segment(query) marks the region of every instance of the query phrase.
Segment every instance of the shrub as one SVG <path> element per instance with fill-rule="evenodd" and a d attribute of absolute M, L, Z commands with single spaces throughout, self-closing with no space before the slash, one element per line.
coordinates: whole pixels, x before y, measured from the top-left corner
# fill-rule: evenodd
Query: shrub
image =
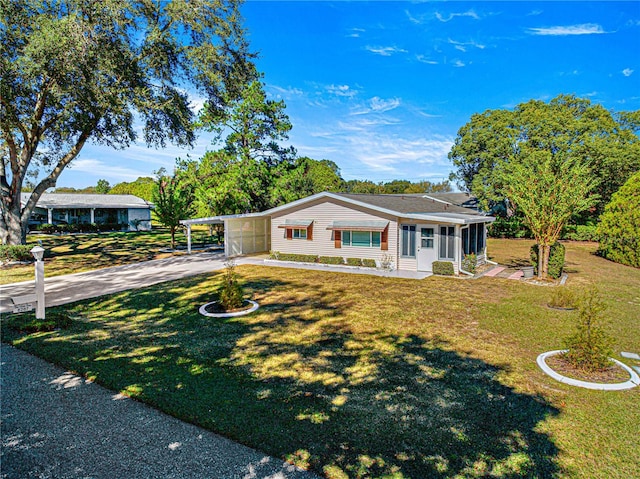
<path fill-rule="evenodd" d="M 605 369 L 610 365 L 609 358 L 612 352 L 612 339 L 601 325 L 603 321 L 602 314 L 606 308 L 596 289 L 588 289 L 577 303 L 579 314 L 575 333 L 567 338 L 564 343 L 569 350 L 566 357 L 574 367 L 590 371 Z"/>
<path fill-rule="evenodd" d="M 548 272 L 549 277 L 556 279 L 561 277 L 563 270 L 565 258 L 565 246 L 557 242 L 551 246 L 549 257 Z M 534 268 L 534 274 L 538 275 L 538 258 L 539 246 L 536 244 L 531 247 L 530 254 L 530 261 Z"/>
<path fill-rule="evenodd" d="M 454 267 L 452 262 L 444 261 L 434 261 L 432 264 L 432 272 L 437 275 L 452 276 L 455 274 Z"/>
<path fill-rule="evenodd" d="M 366 258 L 364 259 L 362 259 L 362 265 L 363 267 L 374 268 L 376 267 L 376 262 L 374 259 L 370 259 Z"/>
<path fill-rule="evenodd" d="M 344 264 L 344 258 L 340 257 L 330 256 L 321 256 L 318 258 L 318 262 L 324 264 L 340 265 Z"/>
<path fill-rule="evenodd" d="M 598 241 L 598 237 L 599 238 L 596 225 L 567 225 L 564 230 L 561 239 L 571 240 L 572 241 Z"/>
<path fill-rule="evenodd" d="M 235 270 L 235 263 L 232 259 L 225 262 L 225 268 L 223 280 L 220 293 L 219 292 L 220 302 L 225 310 L 229 311 L 239 307 L 243 304 L 243 290 L 238 280 L 238 276 Z"/>
<path fill-rule="evenodd" d="M 630 178 L 612 197 L 600 218 L 600 223 L 598 227 L 599 243 L 599 254 L 612 261 L 635 267 L 640 268 L 640 217 L 640 171 Z"/>
<path fill-rule="evenodd" d="M 362 266 L 362 260 L 359 258 L 347 258 L 346 261 L 347 265 L 354 266 Z"/>
<path fill-rule="evenodd" d="M 393 257 L 387 253 L 383 253 L 380 259 L 380 266 L 382 269 L 390 271 L 394 269 L 394 264 Z"/>
<path fill-rule="evenodd" d="M 473 253 L 472 253 L 465 255 L 462 261 L 462 268 L 466 271 L 470 273 L 475 274 L 477 266 L 477 255 Z"/>
<path fill-rule="evenodd" d="M 530 229 L 527 227 L 522 218 L 517 216 L 505 217 L 498 216 L 492 224 L 488 226 L 487 231 L 488 236 L 502 238 L 530 238 L 532 237 Z"/>
<path fill-rule="evenodd" d="M 302 254 L 288 253 L 278 253 L 278 260 L 285 261 L 303 262 L 316 263 L 318 258 L 317 255 Z"/>
<path fill-rule="evenodd" d="M 577 300 L 573 291 L 563 286 L 554 288 L 550 299 L 548 305 L 553 308 L 566 309 L 575 309 L 577 302 Z"/>
<path fill-rule="evenodd" d="M 277 251 L 273 251 L 272 249 L 269 254 L 269 259 L 278 260 L 280 255 L 281 254 Z"/>
<path fill-rule="evenodd" d="M 37 231 L 44 232 L 42 233 L 50 234 L 56 232 L 57 230 L 56 226 L 52 224 L 46 223 L 45 224 L 41 224 L 36 227 Z"/>
<path fill-rule="evenodd" d="M 0 245 L 0 260 L 5 261 L 32 261 L 34 258 L 30 251 L 33 247 L 33 245 Z"/>

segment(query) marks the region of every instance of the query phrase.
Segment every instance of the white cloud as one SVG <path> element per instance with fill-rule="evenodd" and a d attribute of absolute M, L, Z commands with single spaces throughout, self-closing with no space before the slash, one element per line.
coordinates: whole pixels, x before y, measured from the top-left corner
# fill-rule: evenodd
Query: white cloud
<path fill-rule="evenodd" d="M 349 85 L 336 85 L 332 84 L 325 87 L 325 90 L 329 93 L 336 96 L 349 98 L 353 97 L 358 94 L 357 90 L 352 89 Z"/>
<path fill-rule="evenodd" d="M 372 113 L 381 113 L 389 111 L 394 109 L 398 107 L 401 103 L 400 98 L 383 99 L 377 96 L 375 96 L 368 100 L 366 105 L 362 105 L 354 109 L 351 113 L 351 115 L 362 115 Z"/>
<path fill-rule="evenodd" d="M 365 49 L 375 54 L 383 56 L 390 56 L 393 54 L 402 53 L 406 53 L 408 51 L 395 46 L 382 47 L 378 46 L 374 47 L 375 46 L 366 46 Z"/>
<path fill-rule="evenodd" d="M 478 20 L 480 19 L 479 15 L 473 10 L 469 10 L 469 11 L 461 13 L 452 13 L 447 16 L 444 15 L 439 12 L 435 12 L 435 17 L 442 22 L 448 22 L 457 17 L 469 17 Z"/>
<path fill-rule="evenodd" d="M 111 181 L 117 180 L 122 181 L 132 181 L 138 178 L 138 177 L 151 176 L 151 172 L 138 170 L 121 166 L 111 165 L 99 160 L 91 158 L 78 158 L 69 165 L 70 170 L 106 177 Z"/>
<path fill-rule="evenodd" d="M 352 28 L 348 31 L 352 32 L 348 34 L 345 36 L 352 38 L 359 38 L 361 33 L 363 33 L 367 30 L 360 28 Z"/>
<path fill-rule="evenodd" d="M 486 49 L 485 45 L 481 44 L 478 43 L 474 41 L 466 42 L 461 42 L 450 39 L 448 39 L 448 43 L 454 46 L 454 48 L 458 49 L 460 51 L 465 52 L 467 51 L 467 47 L 474 47 L 480 49 Z"/>
<path fill-rule="evenodd" d="M 463 67 L 467 65 L 462 61 L 458 59 L 459 60 L 456 60 L 452 63 L 454 67 Z"/>
<path fill-rule="evenodd" d="M 424 55 L 420 54 L 419 54 L 415 56 L 416 60 L 422 63 L 434 65 L 438 64 L 438 62 L 430 59 Z"/>
<path fill-rule="evenodd" d="M 297 88 L 291 87 L 286 87 L 286 88 L 274 85 L 269 85 L 267 88 L 270 94 L 271 94 L 277 98 L 285 98 L 285 99 L 304 95 L 303 94 L 303 91 Z"/>
<path fill-rule="evenodd" d="M 627 68 L 623 70 L 622 73 L 625 77 L 628 77 L 632 75 L 634 71 L 635 70 L 629 69 L 631 68 Z"/>
<path fill-rule="evenodd" d="M 535 35 L 552 36 L 586 35 L 595 34 L 602 34 L 606 33 L 600 25 L 591 23 L 582 24 L 565 26 L 559 26 L 535 28 L 529 29 L 529 32 Z"/>

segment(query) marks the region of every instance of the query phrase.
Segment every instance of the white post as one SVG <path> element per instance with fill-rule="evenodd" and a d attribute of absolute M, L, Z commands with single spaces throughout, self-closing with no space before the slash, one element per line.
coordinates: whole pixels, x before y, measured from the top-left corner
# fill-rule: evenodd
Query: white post
<path fill-rule="evenodd" d="M 90 208 L 90 223 L 93 224 L 95 223 L 95 208 Z"/>
<path fill-rule="evenodd" d="M 43 263 L 44 248 L 37 246 L 30 250 L 36 260 L 35 267 L 35 276 L 36 302 L 36 319 L 45 319 L 45 303 L 44 280 L 44 261 Z"/>
<path fill-rule="evenodd" d="M 187 227 L 187 250 L 188 254 L 191 254 L 191 224 L 188 224 Z"/>
<path fill-rule="evenodd" d="M 53 224 L 53 218 L 52 216 L 53 212 L 53 208 L 49 208 L 47 209 L 48 213 L 48 224 Z"/>

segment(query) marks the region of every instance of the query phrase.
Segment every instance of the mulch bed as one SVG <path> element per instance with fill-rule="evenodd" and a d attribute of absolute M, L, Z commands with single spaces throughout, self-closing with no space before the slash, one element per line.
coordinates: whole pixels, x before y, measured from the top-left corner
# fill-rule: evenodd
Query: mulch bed
<path fill-rule="evenodd" d="M 624 382 L 630 379 L 629 373 L 614 363 L 611 363 L 611 366 L 601 371 L 587 371 L 573 366 L 566 358 L 564 354 L 559 354 L 545 358 L 546 363 L 549 367 L 561 375 L 574 379 L 590 382 L 606 384 Z"/>
<path fill-rule="evenodd" d="M 248 300 L 244 300 L 242 306 L 238 308 L 230 309 L 229 310 L 225 309 L 221 303 L 217 302 L 210 304 L 205 307 L 205 311 L 208 313 L 220 314 L 223 313 L 231 313 L 243 311 L 249 309 L 253 306 Z"/>

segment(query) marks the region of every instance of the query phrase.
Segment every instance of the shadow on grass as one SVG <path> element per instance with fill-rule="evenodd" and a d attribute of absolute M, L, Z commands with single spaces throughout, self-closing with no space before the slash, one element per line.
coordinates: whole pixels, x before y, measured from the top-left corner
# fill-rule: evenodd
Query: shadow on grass
<path fill-rule="evenodd" d="M 71 329 L 17 338 L 16 344 L 94 378 L 107 386 L 148 402 L 164 411 L 333 478 L 342 477 L 403 477 L 422 478 L 469 477 L 552 477 L 557 471 L 555 446 L 548 436 L 536 429 L 540 422 L 559 412 L 539 397 L 520 393 L 502 384 L 497 377 L 502 370 L 479 359 L 458 354 L 445 340 L 410 335 L 389 334 L 356 315 L 360 307 L 340 287 L 309 289 L 305 283 L 265 278 L 249 278 L 243 285 L 262 305 L 256 314 L 235 319 L 211 320 L 197 314 L 196 306 L 210 299 L 221 275 L 217 274 L 180 281 L 172 287 L 155 287 L 77 304 L 72 310 L 79 316 Z"/>

